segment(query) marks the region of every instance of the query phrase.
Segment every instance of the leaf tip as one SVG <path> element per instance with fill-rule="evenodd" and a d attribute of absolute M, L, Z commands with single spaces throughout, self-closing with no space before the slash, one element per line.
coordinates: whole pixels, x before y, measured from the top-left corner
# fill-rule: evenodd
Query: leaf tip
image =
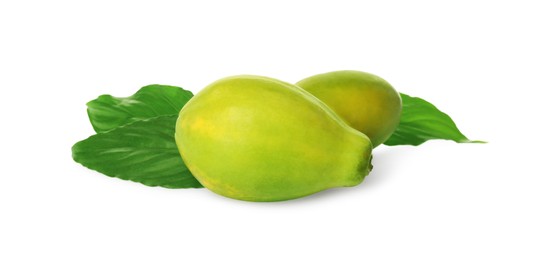
<path fill-rule="evenodd" d="M 477 140 L 471 140 L 467 138 L 463 139 L 462 139 L 455 141 L 458 143 L 471 143 L 484 144 L 488 143 L 487 141 Z"/>

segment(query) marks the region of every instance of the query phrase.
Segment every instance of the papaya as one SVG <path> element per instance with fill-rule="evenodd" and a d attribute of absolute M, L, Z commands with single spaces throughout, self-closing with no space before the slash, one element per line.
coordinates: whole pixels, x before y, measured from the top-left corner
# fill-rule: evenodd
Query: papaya
<path fill-rule="evenodd" d="M 207 86 L 192 98 L 181 110 L 176 124 L 175 139 L 183 160 L 191 172 L 204 187 L 218 194 L 235 199 L 249 201 L 280 201 L 298 198 L 331 188 L 354 186 L 362 182 L 371 169 L 371 158 L 372 146 L 368 137 L 350 127 L 323 103 L 300 87 L 278 80 L 260 76 L 242 75 L 221 79 Z"/>
<path fill-rule="evenodd" d="M 375 75 L 359 71 L 351 71 L 337 71 L 320 74 L 303 79 L 296 84 L 312 94 L 326 104 L 351 126 L 369 137 L 374 147 L 378 146 L 387 140 L 395 130 L 399 123 L 402 110 L 402 101 L 398 92 L 385 80 Z"/>

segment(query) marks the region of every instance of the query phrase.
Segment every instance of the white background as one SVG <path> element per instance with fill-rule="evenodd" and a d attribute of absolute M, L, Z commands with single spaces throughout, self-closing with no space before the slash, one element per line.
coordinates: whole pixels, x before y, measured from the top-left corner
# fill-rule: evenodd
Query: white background
<path fill-rule="evenodd" d="M 544 10 L 534 1 L 197 1 L 186 3 L 179 1 L 8 1 L 0 1 L 0 132 L 0 259 L 544 259 L 544 172 L 542 164 L 542 98 L 544 59 Z M 185 87 L 195 93 L 217 78 L 238 74 L 257 74 L 294 82 L 311 75 L 341 69 L 369 71 L 386 79 L 401 92 L 425 98 L 449 114 L 468 137 L 489 141 L 486 145 L 432 141 L 418 147 L 378 147 L 375 151 L 374 170 L 361 186 L 336 189 L 297 200 L 277 203 L 247 203 L 224 198 L 203 189 L 172 190 L 150 187 L 104 176 L 72 162 L 70 146 L 94 133 L 87 119 L 85 103 L 104 93 L 127 97 L 145 85 L 156 83 Z"/>

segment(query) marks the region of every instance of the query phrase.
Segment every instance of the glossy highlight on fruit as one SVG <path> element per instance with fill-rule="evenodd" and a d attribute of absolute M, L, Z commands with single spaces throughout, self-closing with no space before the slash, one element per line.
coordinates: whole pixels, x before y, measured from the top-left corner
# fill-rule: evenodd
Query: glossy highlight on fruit
<path fill-rule="evenodd" d="M 182 157 L 189 169 L 202 185 L 215 193 L 235 199 L 251 201 L 279 201 L 297 198 L 335 187 L 354 186 L 360 183 L 369 172 L 372 146 L 368 137 L 350 127 L 323 103 L 299 87 L 275 79 L 258 76 L 243 75 L 225 78 L 212 83 L 191 99 L 180 112 L 176 126 L 175 138 Z"/>
<path fill-rule="evenodd" d="M 322 101 L 333 110 L 351 126 L 368 136 L 371 140 L 374 148 L 386 141 L 395 130 L 399 123 L 402 109 L 402 102 L 399 94 L 388 82 L 377 76 L 372 74 L 358 71 L 337 71 L 315 75 L 295 83 L 309 92 Z"/>

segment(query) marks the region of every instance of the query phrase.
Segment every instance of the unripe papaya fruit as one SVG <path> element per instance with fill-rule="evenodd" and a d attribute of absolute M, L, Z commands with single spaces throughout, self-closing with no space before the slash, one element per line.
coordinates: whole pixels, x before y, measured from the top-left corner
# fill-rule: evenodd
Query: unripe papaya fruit
<path fill-rule="evenodd" d="M 240 200 L 255 201 L 277 201 L 297 198 L 335 187 L 358 185 L 369 172 L 372 147 L 369 138 L 344 123 L 336 114 L 320 101 L 299 87 L 274 79 L 257 76 L 235 76 L 216 81 L 202 90 L 189 101 L 180 112 L 176 126 L 175 139 L 182 157 L 192 174 L 208 189 L 221 195 Z"/>
<path fill-rule="evenodd" d="M 306 90 L 325 103 L 351 126 L 360 131 L 369 137 L 374 147 L 376 147 L 386 141 L 395 130 L 399 123 L 402 109 L 402 102 L 399 94 L 388 82 L 377 76 L 372 74 L 358 71 L 337 71 L 315 75 L 295 83 Z"/>

